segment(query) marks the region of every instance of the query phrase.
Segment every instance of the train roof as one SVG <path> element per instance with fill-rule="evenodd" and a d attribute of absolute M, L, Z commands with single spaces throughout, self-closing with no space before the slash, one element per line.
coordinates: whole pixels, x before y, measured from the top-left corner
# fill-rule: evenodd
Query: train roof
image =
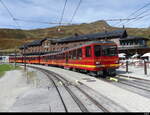
<path fill-rule="evenodd" d="M 78 46 L 68 49 L 65 50 L 68 51 L 72 49 L 76 49 L 87 45 L 96 44 L 112 44 L 116 45 L 116 43 L 112 41 L 90 41 L 92 42 L 88 42 L 84 44 Z"/>

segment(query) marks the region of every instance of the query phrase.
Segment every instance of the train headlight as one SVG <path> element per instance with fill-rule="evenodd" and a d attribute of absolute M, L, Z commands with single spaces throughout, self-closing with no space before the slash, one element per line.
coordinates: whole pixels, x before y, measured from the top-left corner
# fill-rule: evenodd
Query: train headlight
<path fill-rule="evenodd" d="M 97 65 L 98 65 L 101 63 L 99 62 L 94 63 Z"/>
<path fill-rule="evenodd" d="M 116 60 L 115 63 L 119 63 L 119 60 Z"/>

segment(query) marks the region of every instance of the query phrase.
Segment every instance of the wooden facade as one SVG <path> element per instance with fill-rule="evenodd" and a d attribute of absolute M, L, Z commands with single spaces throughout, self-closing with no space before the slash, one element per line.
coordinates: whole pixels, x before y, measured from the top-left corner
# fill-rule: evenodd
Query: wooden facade
<path fill-rule="evenodd" d="M 121 53 L 133 54 L 136 52 L 141 52 L 142 50 L 142 54 L 146 52 L 150 52 L 150 48 L 147 46 L 147 42 L 149 41 L 147 38 L 139 37 L 128 36 L 126 30 L 115 30 L 117 31 L 105 32 L 98 33 L 83 35 L 77 35 L 60 39 L 54 39 L 46 38 L 41 40 L 37 40 L 30 43 L 24 45 L 20 47 L 20 52 L 21 54 L 32 55 L 40 55 L 53 52 L 58 52 L 66 49 L 69 48 L 76 47 L 74 46 L 85 44 L 86 42 L 93 41 L 106 41 L 104 40 L 110 41 L 114 41 L 118 46 L 120 54 Z M 25 53 L 24 51 L 25 48 Z"/>

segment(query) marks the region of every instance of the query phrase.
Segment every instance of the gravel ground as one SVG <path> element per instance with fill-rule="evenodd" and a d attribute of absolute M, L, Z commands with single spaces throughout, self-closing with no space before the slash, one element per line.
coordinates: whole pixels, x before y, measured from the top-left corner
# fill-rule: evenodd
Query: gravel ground
<path fill-rule="evenodd" d="M 0 112 L 7 112 L 9 109 L 17 99 L 19 95 L 31 88 L 32 87 L 25 82 L 26 81 L 25 77 L 23 77 L 22 71 L 18 70 L 16 70 L 7 72 L 6 73 L 0 80 L 0 92 L 1 90 L 0 97 Z"/>
<path fill-rule="evenodd" d="M 33 112 L 31 111 L 38 112 L 46 112 L 51 111 L 56 112 L 63 112 L 63 111 L 58 103 L 53 95 L 55 95 L 52 90 L 50 91 L 49 92 L 48 88 L 53 89 L 53 87 L 48 87 L 52 85 L 50 81 L 49 83 L 49 79 L 42 73 L 36 70 L 32 69 L 28 69 L 28 73 L 25 73 L 20 70 L 16 70 L 7 72 L 4 77 L 3 76 L 0 80 L 0 112 L 8 112 L 6 111 L 15 112 Z M 150 100 L 144 97 L 134 93 L 121 88 L 105 82 L 95 78 L 87 75 L 58 68 L 53 67 L 39 66 L 45 68 L 49 70 L 54 71 L 63 76 L 72 82 L 76 84 L 79 81 L 93 89 L 101 94 L 107 98 L 108 98 L 123 107 L 128 111 L 135 112 L 146 112 L 150 111 Z M 90 79 L 90 82 L 85 79 Z"/>
<path fill-rule="evenodd" d="M 39 92 L 41 91 L 36 89 L 47 88 L 50 84 L 49 79 L 42 73 L 33 69 L 29 69 L 26 71 L 28 71 L 27 73 L 22 70 L 15 70 L 6 72 L 6 74 L 2 77 L 0 79 L 0 92 L 1 90 L 0 97 L 0 112 L 6 112 L 11 111 L 11 110 L 16 102 L 24 95 L 32 90 L 37 90 Z M 43 79 L 44 78 L 46 79 Z"/>
<path fill-rule="evenodd" d="M 63 76 L 69 80 L 73 82 L 75 82 L 79 81 L 86 85 L 90 87 L 101 94 L 112 100 L 121 106 L 127 109 L 128 111 L 133 112 L 149 112 L 150 110 L 150 99 L 146 98 L 135 93 L 129 91 L 108 83 L 100 80 L 93 77 L 89 76 L 88 75 L 79 73 L 66 70 L 58 68 L 53 67 L 49 67 L 37 65 L 40 67 L 42 67 L 49 70 L 54 71 Z M 87 78 L 88 78 L 94 81 L 95 82 L 87 82 L 89 81 L 84 79 Z"/>

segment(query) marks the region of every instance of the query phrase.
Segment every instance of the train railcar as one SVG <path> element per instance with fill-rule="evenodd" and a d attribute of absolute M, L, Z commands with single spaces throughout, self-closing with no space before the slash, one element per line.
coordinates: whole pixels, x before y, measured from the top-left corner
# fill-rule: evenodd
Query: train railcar
<path fill-rule="evenodd" d="M 95 42 L 90 42 L 84 45 L 62 51 L 57 53 L 44 55 L 41 58 L 41 64 L 51 65 L 60 66 L 66 68 L 75 70 L 80 71 L 87 72 L 91 74 L 100 75 L 108 75 L 113 76 L 117 73 L 115 71 L 119 66 L 119 60 L 117 46 L 114 42 L 108 41 L 97 41 Z"/>
<path fill-rule="evenodd" d="M 10 56 L 9 59 L 9 63 L 14 63 L 15 57 L 14 56 Z"/>
<path fill-rule="evenodd" d="M 16 63 L 14 62 L 18 63 L 22 63 L 23 61 L 23 57 L 21 56 L 10 56 L 9 59 L 10 64 L 11 63 Z"/>
<path fill-rule="evenodd" d="M 32 56 L 26 56 L 26 63 L 33 64 L 40 64 L 40 56 L 38 55 L 34 55 Z M 24 60 L 25 62 L 25 59 Z"/>
<path fill-rule="evenodd" d="M 72 48 L 55 53 L 45 54 L 47 55 L 35 56 L 31 56 L 21 57 L 16 57 L 16 62 L 21 63 L 37 64 L 50 65 L 57 66 L 73 70 L 85 72 L 94 75 L 103 75 L 107 76 L 108 75 L 113 76 L 116 74 L 116 70 L 119 66 L 119 61 L 117 45 L 114 42 L 110 41 L 94 41 L 96 42 L 91 42 Z M 10 60 L 10 62 L 15 62 L 15 57 L 11 57 Z"/>

